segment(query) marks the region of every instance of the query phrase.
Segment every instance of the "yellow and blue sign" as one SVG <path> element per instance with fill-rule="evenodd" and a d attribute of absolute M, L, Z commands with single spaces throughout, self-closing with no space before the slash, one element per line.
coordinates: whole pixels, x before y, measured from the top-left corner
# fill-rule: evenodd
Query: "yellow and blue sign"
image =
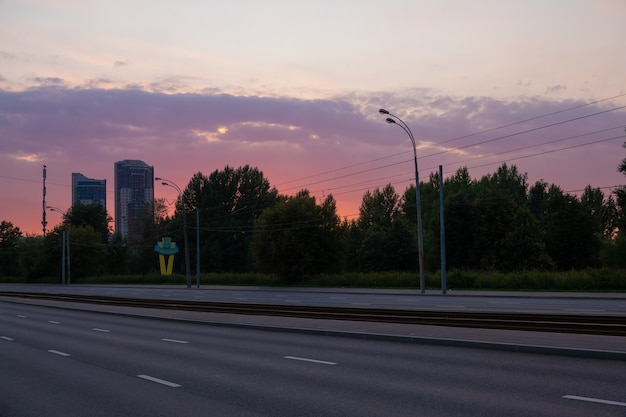
<path fill-rule="evenodd" d="M 154 251 L 159 254 L 159 258 L 160 270 L 162 275 L 171 275 L 173 270 L 174 255 L 179 252 L 179 248 L 174 241 L 173 243 L 170 237 L 163 237 L 161 242 L 158 242 L 154 247 Z M 167 264 L 165 258 L 167 255 Z"/>

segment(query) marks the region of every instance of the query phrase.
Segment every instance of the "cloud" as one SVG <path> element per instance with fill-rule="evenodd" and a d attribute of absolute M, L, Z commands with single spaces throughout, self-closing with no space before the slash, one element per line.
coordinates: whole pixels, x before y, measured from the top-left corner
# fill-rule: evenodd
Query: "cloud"
<path fill-rule="evenodd" d="M 62 78 L 56 77 L 33 77 L 29 79 L 32 82 L 37 83 L 43 85 L 60 85 L 64 84 L 64 80 Z"/>
<path fill-rule="evenodd" d="M 122 67 L 130 65 L 128 64 L 130 63 L 126 60 L 115 60 L 113 64 L 114 67 Z"/>
<path fill-rule="evenodd" d="M 352 94 L 332 99 L 307 100 L 290 97 L 241 96 L 221 93 L 188 94 L 145 91 L 136 86 L 124 89 L 72 88 L 52 84 L 21 91 L 0 91 L 0 176 L 10 172 L 12 177 L 35 180 L 32 189 L 24 189 L 36 210 L 40 164 L 44 160 L 49 169 L 51 199 L 69 200 L 71 172 L 80 172 L 92 178 L 107 178 L 112 192 L 114 162 L 125 159 L 140 159 L 155 167 L 155 172 L 184 186 L 195 172 L 209 173 L 225 166 L 251 165 L 259 168 L 281 192 L 292 193 L 306 187 L 315 195 L 335 193 L 343 214 L 355 214 L 364 191 L 391 183 L 400 192 L 413 181 L 412 148 L 406 132 L 396 126 L 387 124 L 377 110 L 385 107 L 408 124 L 417 142 L 420 176 L 424 180 L 442 164 L 447 175 L 465 164 L 474 178 L 492 172 L 501 162 L 512 161 L 523 172 L 529 172 L 531 182 L 539 178 L 562 185 L 565 190 L 583 188 L 588 184 L 599 186 L 613 185 L 621 179 L 615 169 L 623 157 L 615 156 L 624 140 L 624 110 L 599 113 L 626 104 L 626 97 L 589 105 L 579 101 L 560 101 L 529 97 L 509 100 L 486 97 L 455 97 L 430 90 L 418 90 L 399 96 L 387 93 Z M 558 150 L 600 140 L 593 146 Z M 110 193 L 109 210 L 112 214 L 113 197 Z M 614 141 L 601 141 L 616 136 Z"/>
<path fill-rule="evenodd" d="M 6 60 L 10 61 L 16 59 L 16 56 L 13 54 L 8 52 L 0 51 L 0 57 Z"/>
<path fill-rule="evenodd" d="M 559 93 L 567 90 L 567 87 L 564 85 L 559 84 L 559 85 L 548 86 L 546 90 L 547 93 Z"/>

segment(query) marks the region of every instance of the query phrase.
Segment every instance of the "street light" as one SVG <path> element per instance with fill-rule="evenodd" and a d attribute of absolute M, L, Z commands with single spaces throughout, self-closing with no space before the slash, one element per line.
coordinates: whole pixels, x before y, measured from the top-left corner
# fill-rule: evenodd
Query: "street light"
<path fill-rule="evenodd" d="M 186 282 L 187 288 L 191 288 L 190 266 L 190 262 L 188 248 L 188 235 L 187 226 L 186 209 L 182 190 L 172 181 L 158 177 L 157 177 L 155 177 L 155 180 L 160 181 L 162 185 L 172 187 L 178 192 L 182 207 L 183 223 L 184 252 L 185 260 L 186 278 Z"/>
<path fill-rule="evenodd" d="M 386 122 L 390 124 L 394 124 L 402 128 L 408 135 L 412 143 L 414 158 L 414 162 L 416 185 L 416 199 L 417 217 L 418 239 L 418 252 L 420 281 L 420 287 L 421 293 L 425 293 L 424 261 L 423 236 L 420 189 L 416 148 L 416 144 L 415 139 L 409 127 L 402 119 L 386 110 L 381 108 L 378 113 L 391 116 L 386 118 Z"/>
<path fill-rule="evenodd" d="M 69 230 L 69 223 L 68 223 L 62 233 L 62 284 L 66 284 L 66 264 L 67 266 L 67 284 L 70 284 L 70 253 Z M 46 206 L 47 209 L 61 213 L 66 218 L 66 212 L 56 207 L 50 206 Z"/>

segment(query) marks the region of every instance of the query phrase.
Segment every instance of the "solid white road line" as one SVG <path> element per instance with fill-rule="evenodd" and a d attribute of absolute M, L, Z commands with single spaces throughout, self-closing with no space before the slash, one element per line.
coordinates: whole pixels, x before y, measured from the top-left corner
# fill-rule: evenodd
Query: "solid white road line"
<path fill-rule="evenodd" d="M 8 341 L 12 341 L 15 340 L 11 338 L 6 336 L 1 336 L 0 339 L 6 340 Z"/>
<path fill-rule="evenodd" d="M 93 331 L 101 332 L 105 333 L 109 333 L 110 331 L 110 330 L 98 328 L 92 328 Z"/>
<path fill-rule="evenodd" d="M 58 321 L 49 320 L 48 322 L 52 324 L 56 324 L 57 325 L 61 323 Z"/>
<path fill-rule="evenodd" d="M 165 338 L 160 340 L 164 341 L 169 342 L 175 343 L 186 344 L 190 343 L 188 341 L 172 339 Z"/>
<path fill-rule="evenodd" d="M 137 375 L 137 377 L 153 382 L 157 383 L 171 387 L 176 388 L 180 387 L 181 385 L 175 383 L 150 376 L 146 375 Z"/>
<path fill-rule="evenodd" d="M 333 362 L 326 361 L 313 359 L 299 357 L 289 356 L 284 356 L 285 359 L 295 360 L 321 364 L 330 365 L 337 365 L 337 363 Z"/>
<path fill-rule="evenodd" d="M 25 315 L 19 315 L 16 317 L 23 318 L 27 318 L 27 316 Z"/>
<path fill-rule="evenodd" d="M 598 403 L 617 406 L 626 407 L 626 402 L 620 402 L 608 400 L 594 398 L 578 396 L 571 395 L 567 395 L 563 397 L 563 398 L 582 401 Z"/>
<path fill-rule="evenodd" d="M 70 354 L 63 352 L 62 352 L 55 350 L 48 350 L 48 352 L 61 356 L 68 357 L 70 356 Z"/>

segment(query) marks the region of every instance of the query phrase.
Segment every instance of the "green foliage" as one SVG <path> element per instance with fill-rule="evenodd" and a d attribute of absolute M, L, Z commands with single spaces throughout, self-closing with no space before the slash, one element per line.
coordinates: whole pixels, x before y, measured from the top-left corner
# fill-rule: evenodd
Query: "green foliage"
<path fill-rule="evenodd" d="M 257 265 L 262 272 L 278 274 L 284 282 L 293 283 L 305 277 L 322 273 L 338 271 L 342 267 L 341 260 L 343 255 L 342 240 L 342 231 L 336 211 L 334 199 L 330 196 L 319 206 L 315 203 L 315 198 L 310 196 L 306 190 L 277 204 L 273 207 L 265 210 L 256 222 L 252 247 Z"/>
<path fill-rule="evenodd" d="M 74 227 L 91 227 L 100 237 L 101 242 L 106 244 L 111 233 L 111 229 L 110 225 L 113 220 L 108 214 L 105 207 L 99 204 L 91 204 L 87 205 L 78 203 L 72 206 L 65 215 L 65 222 Z"/>
<path fill-rule="evenodd" d="M 48 234 L 45 239 L 42 237 L 28 236 L 21 242 L 20 247 L 19 259 L 20 269 L 20 275 L 26 283 L 40 282 L 53 276 L 51 272 L 56 272 L 56 266 L 59 266 L 58 282 L 60 282 L 60 256 L 53 260 L 50 249 L 51 249 L 50 240 L 57 236 Z M 58 241 L 60 248 L 61 242 L 60 237 Z"/>
<path fill-rule="evenodd" d="M 19 246 L 22 235 L 22 232 L 10 222 L 3 220 L 0 224 L 0 276 L 11 277 L 19 276 L 19 261 L 18 257 L 19 253 Z"/>
<path fill-rule="evenodd" d="M 90 226 L 80 226 L 76 227 L 71 227 L 69 233 L 70 238 L 71 270 L 71 282 L 76 283 L 89 276 L 97 276 L 104 273 L 105 259 L 107 252 L 107 246 L 101 241 L 102 235 Z"/>
<path fill-rule="evenodd" d="M 356 246 L 354 252 L 356 256 L 359 270 L 364 272 L 373 271 L 404 270 L 416 268 L 417 262 L 417 245 L 416 234 L 412 231 L 411 224 L 403 214 L 400 197 L 396 194 L 394 188 L 389 184 L 381 190 L 377 188 L 372 192 L 368 192 L 364 195 L 360 210 L 360 216 L 358 221 L 352 226 L 359 229 L 351 234 L 356 240 L 351 243 Z"/>
<path fill-rule="evenodd" d="M 197 251 L 196 232 L 199 236 L 199 263 L 203 274 L 218 273 L 212 278 L 218 280 L 229 274 L 254 274 L 261 271 L 286 283 L 304 283 L 312 285 L 329 280 L 345 285 L 409 286 L 418 270 L 416 188 L 412 184 L 399 196 L 391 184 L 364 194 L 357 219 L 340 221 L 336 211 L 336 202 L 331 195 L 320 205 L 306 190 L 292 197 L 281 196 L 258 169 L 247 165 L 236 169 L 227 166 L 206 176 L 199 172 L 193 176 L 177 202 L 174 214 L 170 218 L 164 199 L 145 205 L 141 214 L 143 222 L 127 239 L 109 235 L 110 218 L 102 206 L 73 205 L 65 216 L 64 223 L 43 237 L 21 237 L 20 231 L 7 221 L 0 222 L 0 276 L 18 276 L 27 282 L 61 282 L 62 231 L 70 228 L 72 281 L 103 275 L 120 276 L 135 274 L 150 276 L 158 273 L 158 258 L 152 247 L 165 236 L 171 237 L 182 250 L 175 258 L 174 274 L 185 275 L 184 251 L 189 252 L 191 267 L 195 270 Z M 451 288 L 576 288 L 587 285 L 614 288 L 624 283 L 586 273 L 581 278 L 571 272 L 591 268 L 626 268 L 626 186 L 619 187 L 607 198 L 599 188 L 586 187 L 580 198 L 564 192 L 556 185 L 540 181 L 528 187 L 527 174 L 518 172 L 517 167 L 504 164 L 491 174 L 472 180 L 466 167 L 444 180 L 445 248 Z M 425 264 L 428 285 L 436 286 L 438 282 L 427 273 L 440 269 L 440 178 L 435 172 L 420 187 Z M 183 206 L 187 215 L 188 248 L 184 238 Z M 618 169 L 626 175 L 625 158 Z"/>
<path fill-rule="evenodd" d="M 192 177 L 184 193 L 187 210 L 191 213 L 189 232 L 195 232 L 195 212 L 199 210 L 201 259 L 203 267 L 206 271 L 227 272 L 246 272 L 254 269 L 251 247 L 253 226 L 256 220 L 266 208 L 272 207 L 279 199 L 276 189 L 270 187 L 270 183 L 259 169 L 246 165 L 237 169 L 227 166 L 222 170 L 215 170 L 208 177 L 199 172 Z M 180 227 L 170 228 L 171 236 L 176 238 L 179 243 L 183 241 Z M 195 239 L 190 239 L 190 251 L 194 263 L 196 250 Z M 180 209 L 171 225 L 180 225 Z"/>

